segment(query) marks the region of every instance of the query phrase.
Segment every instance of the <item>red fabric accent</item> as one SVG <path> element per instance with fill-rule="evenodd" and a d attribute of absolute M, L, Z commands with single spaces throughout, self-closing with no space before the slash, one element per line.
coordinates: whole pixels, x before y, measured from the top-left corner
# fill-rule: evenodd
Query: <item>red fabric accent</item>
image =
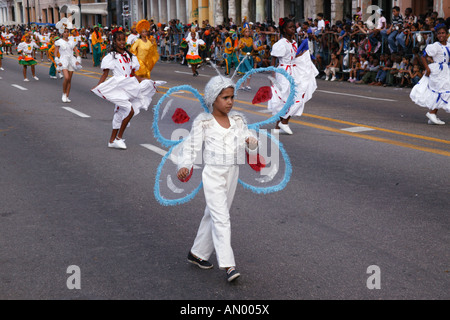
<path fill-rule="evenodd" d="M 190 118 L 186 112 L 182 109 L 181 108 L 177 108 L 172 116 L 172 119 L 175 123 L 180 124 L 188 122 L 190 119 Z"/>
<path fill-rule="evenodd" d="M 259 89 L 252 100 L 252 104 L 255 104 L 268 101 L 272 98 L 272 91 L 270 87 L 268 86 L 264 86 L 260 88 Z"/>
<path fill-rule="evenodd" d="M 262 157 L 259 153 L 255 155 L 252 155 L 252 158 L 250 162 L 249 156 L 250 157 L 248 152 L 246 152 L 247 162 L 253 170 L 258 171 L 258 172 L 262 170 L 262 168 L 266 167 L 266 162 L 263 156 Z M 253 163 L 250 163 L 251 162 Z"/>
<path fill-rule="evenodd" d="M 192 176 L 193 172 L 193 168 L 192 166 L 190 173 L 185 179 L 180 179 L 180 178 L 178 179 L 182 182 L 188 182 Z"/>

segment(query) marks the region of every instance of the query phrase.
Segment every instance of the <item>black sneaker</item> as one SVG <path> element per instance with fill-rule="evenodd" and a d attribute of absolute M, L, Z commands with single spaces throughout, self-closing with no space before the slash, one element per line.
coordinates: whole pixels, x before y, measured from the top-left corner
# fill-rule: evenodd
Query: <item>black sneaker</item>
<path fill-rule="evenodd" d="M 240 276 L 240 272 L 239 274 L 234 267 L 229 267 L 231 268 L 228 268 L 226 272 L 227 272 L 227 281 L 230 282 L 231 282 L 236 279 Z"/>
<path fill-rule="evenodd" d="M 198 265 L 200 268 L 205 269 L 209 269 L 213 268 L 213 263 L 212 265 L 209 261 L 203 260 L 194 256 L 190 251 L 187 258 L 188 260 L 188 262 Z"/>

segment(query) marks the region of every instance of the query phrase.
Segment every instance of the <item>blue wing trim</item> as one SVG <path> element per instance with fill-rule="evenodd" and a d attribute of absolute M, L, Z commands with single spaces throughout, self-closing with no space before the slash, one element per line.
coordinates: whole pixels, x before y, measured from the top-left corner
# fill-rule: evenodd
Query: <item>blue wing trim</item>
<path fill-rule="evenodd" d="M 187 85 L 180 85 L 182 86 L 177 86 L 170 89 L 160 99 L 153 109 L 154 115 L 152 126 L 152 130 L 155 137 L 162 145 L 167 147 L 172 146 L 180 142 L 179 140 L 170 140 L 163 137 L 160 132 L 158 127 L 158 123 L 160 108 L 165 99 L 175 92 L 183 90 L 184 91 L 188 91 L 194 94 L 194 96 L 200 101 L 201 105 L 205 112 L 209 113 L 210 112 L 206 105 L 202 96 L 196 89 L 191 86 Z"/>
<path fill-rule="evenodd" d="M 285 162 L 286 167 L 283 179 L 278 185 L 270 187 L 256 187 L 248 184 L 244 182 L 240 179 L 238 180 L 241 185 L 246 189 L 248 189 L 253 192 L 259 194 L 266 194 L 280 191 L 284 189 L 289 181 L 292 173 L 292 166 L 288 155 L 283 145 L 279 140 L 274 138 L 270 133 L 267 133 L 267 136 L 276 143 L 282 155 Z"/>
<path fill-rule="evenodd" d="M 276 114 L 266 120 L 252 124 L 248 124 L 248 128 L 256 130 L 260 128 L 261 126 L 273 123 L 279 120 L 280 117 L 285 115 L 290 107 L 294 104 L 295 95 L 297 90 L 294 78 L 285 71 L 279 68 L 272 67 L 263 68 L 253 69 L 247 72 L 236 84 L 236 89 L 235 94 L 237 95 L 238 90 L 241 86 L 243 82 L 247 80 L 248 77 L 254 74 L 267 71 L 271 71 L 279 73 L 283 75 L 289 80 L 291 87 L 290 93 L 283 108 Z"/>
<path fill-rule="evenodd" d="M 154 195 L 155 197 L 160 204 L 166 206 L 173 206 L 181 204 L 188 202 L 193 199 L 200 190 L 204 184 L 200 183 L 199 185 L 193 192 L 182 198 L 169 200 L 161 196 L 160 188 L 159 187 L 159 183 L 161 176 L 162 169 L 166 161 L 174 149 L 178 145 L 174 145 L 165 155 L 162 159 L 157 169 L 156 178 L 155 176 Z"/>

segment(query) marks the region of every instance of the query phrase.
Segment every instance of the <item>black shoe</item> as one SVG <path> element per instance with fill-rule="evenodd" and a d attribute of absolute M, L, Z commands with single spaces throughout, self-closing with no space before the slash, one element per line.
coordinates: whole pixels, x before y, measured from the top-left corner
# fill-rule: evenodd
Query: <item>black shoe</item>
<path fill-rule="evenodd" d="M 188 260 L 188 262 L 198 265 L 201 269 L 209 269 L 213 268 L 213 264 L 205 260 L 203 260 L 194 256 L 190 251 L 187 258 Z"/>
<path fill-rule="evenodd" d="M 226 272 L 227 272 L 227 281 L 230 282 L 231 282 L 236 279 L 240 276 L 240 272 L 239 274 L 234 267 L 230 267 Z"/>

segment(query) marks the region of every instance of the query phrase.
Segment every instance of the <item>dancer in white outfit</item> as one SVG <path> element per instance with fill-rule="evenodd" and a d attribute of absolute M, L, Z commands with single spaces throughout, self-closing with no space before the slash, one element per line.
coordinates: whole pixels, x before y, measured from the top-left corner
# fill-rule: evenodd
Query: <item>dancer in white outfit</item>
<path fill-rule="evenodd" d="M 424 77 L 411 89 L 410 97 L 412 101 L 421 106 L 429 109 L 426 115 L 429 120 L 428 123 L 433 124 L 442 125 L 446 123 L 437 117 L 438 110 L 442 109 L 450 113 L 450 45 L 447 41 L 448 35 L 448 30 L 444 25 L 436 29 L 438 41 L 432 44 L 428 44 L 422 57 L 422 62 L 425 67 L 426 73 Z M 427 57 L 433 58 L 433 63 L 428 64 Z"/>
<path fill-rule="evenodd" d="M 271 52 L 272 58 L 272 66 L 274 66 L 278 57 L 279 63 L 278 68 L 281 68 L 290 74 L 295 80 L 297 90 L 294 103 L 289 109 L 287 113 L 277 122 L 276 129 L 280 129 L 289 134 L 293 134 L 288 124 L 291 116 L 301 116 L 303 112 L 305 103 L 310 100 L 317 87 L 316 78 L 318 71 L 311 60 L 309 50 L 305 50 L 301 52 L 297 52 L 298 48 L 297 43 L 294 39 L 295 31 L 295 26 L 293 21 L 288 19 L 280 19 L 280 28 L 283 38 L 276 42 L 272 48 Z M 268 107 L 272 114 L 277 114 L 284 106 L 289 95 L 290 87 L 287 78 L 277 72 L 276 77 L 277 85 L 272 85 L 272 99 L 268 102 Z"/>
<path fill-rule="evenodd" d="M 70 91 L 71 87 L 71 82 L 74 71 L 81 68 L 81 58 L 79 55 L 78 49 L 76 47 L 76 42 L 69 41 L 70 30 L 65 27 L 61 38 L 55 42 L 55 61 L 57 70 L 61 70 L 64 76 L 62 101 L 66 103 L 72 102 L 69 98 Z M 75 52 L 76 57 L 77 58 L 73 57 Z"/>
<path fill-rule="evenodd" d="M 242 148 L 250 148 L 247 150 L 257 150 L 258 141 L 249 131 L 245 120 L 241 114 L 231 111 L 233 106 L 235 85 L 232 80 L 221 76 L 216 76 L 209 81 L 205 89 L 205 98 L 208 108 L 212 109 L 212 113 L 202 113 L 194 120 L 190 134 L 183 143 L 180 155 L 178 178 L 182 180 L 188 177 L 197 155 L 202 150 L 203 140 L 205 145 L 204 160 L 205 164 L 202 175 L 202 180 L 206 203 L 204 215 L 199 227 L 197 235 L 187 260 L 196 264 L 200 267 L 206 269 L 212 268 L 212 264 L 208 260 L 215 249 L 219 268 L 227 270 L 227 280 L 232 281 L 241 275 L 235 269 L 235 261 L 231 243 L 230 215 L 229 211 L 232 203 L 238 181 L 239 171 L 236 156 Z"/>
<path fill-rule="evenodd" d="M 113 42 L 111 52 L 104 57 L 101 63 L 101 67 L 103 72 L 98 84 L 91 91 L 100 97 L 109 101 L 115 104 L 115 111 L 112 123 L 113 128 L 108 145 L 109 148 L 125 149 L 127 148 L 122 136 L 132 117 L 139 114 L 140 110 L 147 110 L 152 100 L 152 96 L 156 93 L 156 87 L 166 82 L 160 81 L 155 82 L 149 79 L 145 79 L 135 75 L 135 71 L 139 69 L 139 63 L 137 57 L 131 54 L 126 48 L 126 36 L 122 31 L 116 31 L 113 36 Z M 111 69 L 114 76 L 106 80 Z"/>

